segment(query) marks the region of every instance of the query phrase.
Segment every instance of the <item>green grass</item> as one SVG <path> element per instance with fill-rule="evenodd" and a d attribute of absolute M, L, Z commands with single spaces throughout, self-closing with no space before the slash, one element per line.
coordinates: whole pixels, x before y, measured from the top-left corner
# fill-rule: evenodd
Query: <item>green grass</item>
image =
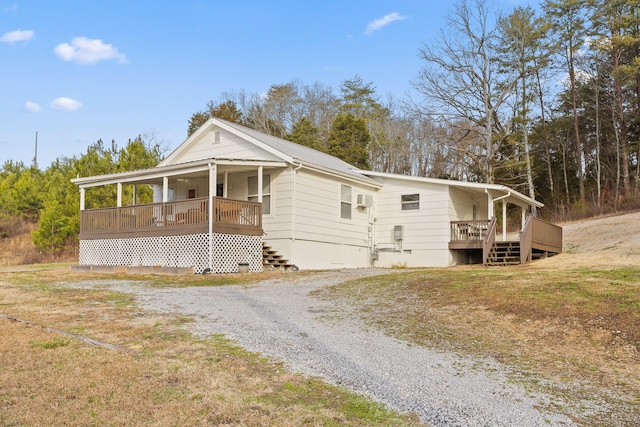
<path fill-rule="evenodd" d="M 28 343 L 32 348 L 53 349 L 66 346 L 71 343 L 71 339 L 53 338 L 54 339 L 43 341 L 32 341 Z"/>

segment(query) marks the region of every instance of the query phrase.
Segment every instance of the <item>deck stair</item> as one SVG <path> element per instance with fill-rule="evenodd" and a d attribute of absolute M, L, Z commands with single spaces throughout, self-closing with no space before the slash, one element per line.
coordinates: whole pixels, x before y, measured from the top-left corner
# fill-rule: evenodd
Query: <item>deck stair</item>
<path fill-rule="evenodd" d="M 296 271 L 297 267 L 294 265 L 289 263 L 288 260 L 282 258 L 282 255 L 278 254 L 276 250 L 273 249 L 265 243 L 263 241 L 263 270 L 271 270 Z"/>
<path fill-rule="evenodd" d="M 496 241 L 488 255 L 487 265 L 492 266 L 497 266 L 516 265 L 520 264 L 520 242 L 516 241 Z"/>

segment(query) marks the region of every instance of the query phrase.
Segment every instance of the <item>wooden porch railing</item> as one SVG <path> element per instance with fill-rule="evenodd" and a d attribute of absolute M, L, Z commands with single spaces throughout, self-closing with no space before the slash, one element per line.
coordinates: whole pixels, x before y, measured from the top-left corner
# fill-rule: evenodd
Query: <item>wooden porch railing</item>
<path fill-rule="evenodd" d="M 208 232 L 209 204 L 209 198 L 188 199 L 189 200 L 111 208 L 85 210 L 81 211 L 80 232 L 80 239 L 86 239 L 172 235 L 204 233 Z M 221 233 L 253 235 L 262 234 L 262 212 L 260 203 L 213 197 L 213 231 Z"/>
<path fill-rule="evenodd" d="M 520 262 L 523 264 L 532 259 L 533 250 L 559 254 L 562 250 L 562 228 L 529 215 L 526 220 L 519 237 L 520 251 Z M 482 248 L 483 264 L 487 265 L 489 255 L 496 240 L 497 221 L 495 217 L 490 221 L 451 221 L 451 232 L 450 249 L 476 250 Z"/>
<path fill-rule="evenodd" d="M 495 242 L 496 234 L 496 230 L 497 222 L 496 217 L 493 217 L 489 223 L 486 234 L 483 240 L 482 249 L 482 254 L 483 264 L 486 266 L 488 262 L 490 252 Z"/>
<path fill-rule="evenodd" d="M 521 264 L 531 259 L 533 249 L 546 252 L 557 253 L 562 253 L 562 227 L 560 227 L 529 215 L 523 228 L 520 239 L 520 250 Z"/>
<path fill-rule="evenodd" d="M 452 221 L 450 224 L 450 230 L 451 234 L 450 238 L 452 242 L 466 242 L 475 241 L 480 242 L 486 234 L 489 225 L 489 221 L 485 220 L 474 220 L 470 221 Z"/>

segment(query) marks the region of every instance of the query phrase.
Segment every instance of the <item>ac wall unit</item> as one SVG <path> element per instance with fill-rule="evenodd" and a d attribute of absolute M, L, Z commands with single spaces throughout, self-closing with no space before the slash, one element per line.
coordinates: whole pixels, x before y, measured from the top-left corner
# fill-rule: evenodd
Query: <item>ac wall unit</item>
<path fill-rule="evenodd" d="M 363 194 L 358 194 L 357 197 L 357 203 L 356 203 L 358 207 L 371 207 L 372 205 L 373 199 L 372 201 L 372 196 Z"/>

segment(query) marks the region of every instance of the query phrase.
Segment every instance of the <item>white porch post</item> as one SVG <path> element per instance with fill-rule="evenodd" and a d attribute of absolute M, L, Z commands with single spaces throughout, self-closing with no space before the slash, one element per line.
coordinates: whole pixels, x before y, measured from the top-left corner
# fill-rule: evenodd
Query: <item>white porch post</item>
<path fill-rule="evenodd" d="M 520 208 L 521 210 L 521 229 L 525 229 L 524 228 L 526 221 L 526 208 L 521 206 Z"/>
<path fill-rule="evenodd" d="M 117 207 L 121 207 L 122 205 L 122 184 L 123 183 L 119 182 L 117 184 Z"/>
<path fill-rule="evenodd" d="M 228 198 L 228 172 L 229 171 L 225 170 L 223 180 L 224 180 L 223 185 L 223 196 L 224 198 Z"/>
<path fill-rule="evenodd" d="M 488 213 L 487 211 L 488 219 L 491 220 L 494 216 L 493 198 L 492 195 L 488 192 L 487 191 L 487 195 L 488 205 L 487 203 L 488 209 Z"/>
<path fill-rule="evenodd" d="M 258 184 L 258 202 L 261 203 L 263 202 L 263 196 L 262 192 L 263 184 L 263 166 L 259 166 L 258 169 L 258 174 L 257 178 Z"/>
<path fill-rule="evenodd" d="M 208 264 L 209 272 L 212 273 L 213 271 L 213 237 L 214 205 L 214 196 L 216 196 L 216 165 L 212 163 L 209 163 L 209 192 L 208 215 L 208 227 L 209 249 Z"/>
<path fill-rule="evenodd" d="M 166 176 L 164 177 L 163 178 L 163 186 L 162 201 L 163 203 L 167 203 L 168 201 L 168 195 L 169 191 L 168 182 L 168 177 Z"/>
<path fill-rule="evenodd" d="M 133 187 L 132 204 L 135 205 L 137 204 L 137 187 L 134 183 Z"/>
<path fill-rule="evenodd" d="M 85 209 L 85 189 L 81 187 L 80 190 L 80 209 L 81 211 Z"/>
<path fill-rule="evenodd" d="M 507 241 L 507 204 L 506 200 L 502 200 L 502 239 L 503 241 Z"/>

